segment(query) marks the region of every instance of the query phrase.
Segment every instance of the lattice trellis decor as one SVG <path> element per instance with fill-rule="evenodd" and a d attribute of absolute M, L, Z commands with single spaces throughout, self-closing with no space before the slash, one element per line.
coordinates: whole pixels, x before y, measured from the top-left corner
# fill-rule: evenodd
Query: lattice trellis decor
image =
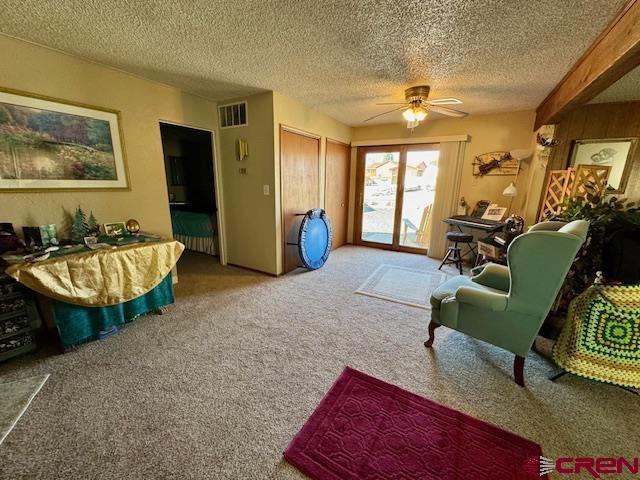
<path fill-rule="evenodd" d="M 604 192 L 607 187 L 607 183 L 611 166 L 584 165 L 579 165 L 577 169 L 571 168 L 560 170 L 553 170 L 549 172 L 545 193 L 538 220 L 541 221 L 550 216 L 560 213 L 563 202 L 567 198 L 583 197 L 587 194 L 586 187 L 587 183 L 598 193 Z"/>
<path fill-rule="evenodd" d="M 549 173 L 542 206 L 539 217 L 539 221 L 540 221 L 558 212 L 560 206 L 563 202 L 568 192 L 567 186 L 569 183 L 569 178 L 572 173 L 573 169 L 567 169 L 563 170 L 551 170 Z"/>
<path fill-rule="evenodd" d="M 571 197 L 585 196 L 587 192 L 585 186 L 589 185 L 593 187 L 597 193 L 603 193 L 606 189 L 611 168 L 610 166 L 588 165 L 579 165 L 576 171 L 574 180 L 571 189 Z"/>

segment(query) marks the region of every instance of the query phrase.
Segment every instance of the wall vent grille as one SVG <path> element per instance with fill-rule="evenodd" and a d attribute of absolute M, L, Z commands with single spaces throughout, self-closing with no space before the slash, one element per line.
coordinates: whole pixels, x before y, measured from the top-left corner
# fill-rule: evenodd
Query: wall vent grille
<path fill-rule="evenodd" d="M 220 128 L 228 128 L 244 126 L 248 125 L 247 106 L 247 101 L 237 103 L 218 106 L 219 112 L 219 116 Z"/>

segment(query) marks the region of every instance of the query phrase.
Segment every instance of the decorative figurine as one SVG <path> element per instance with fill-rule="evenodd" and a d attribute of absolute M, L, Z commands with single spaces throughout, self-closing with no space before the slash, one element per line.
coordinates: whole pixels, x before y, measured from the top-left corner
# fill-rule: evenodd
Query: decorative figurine
<path fill-rule="evenodd" d="M 75 212 L 71 228 L 71 239 L 76 243 L 83 243 L 85 235 L 87 237 L 88 230 L 87 219 L 86 215 L 79 205 Z"/>
<path fill-rule="evenodd" d="M 134 219 L 129 219 L 126 223 L 126 227 L 128 232 L 133 235 L 137 234 L 140 230 L 140 225 L 138 221 Z"/>
<path fill-rule="evenodd" d="M 92 211 L 91 212 L 86 224 L 87 228 L 87 234 L 90 235 L 98 235 L 99 231 L 99 224 Z"/>

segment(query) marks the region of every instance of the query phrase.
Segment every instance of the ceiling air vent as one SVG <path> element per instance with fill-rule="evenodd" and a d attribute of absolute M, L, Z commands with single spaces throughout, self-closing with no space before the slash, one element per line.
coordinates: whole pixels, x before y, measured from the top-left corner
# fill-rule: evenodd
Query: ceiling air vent
<path fill-rule="evenodd" d="M 237 103 L 224 105 L 219 105 L 219 114 L 220 128 L 227 128 L 245 126 L 248 124 L 247 111 L 247 101 Z"/>

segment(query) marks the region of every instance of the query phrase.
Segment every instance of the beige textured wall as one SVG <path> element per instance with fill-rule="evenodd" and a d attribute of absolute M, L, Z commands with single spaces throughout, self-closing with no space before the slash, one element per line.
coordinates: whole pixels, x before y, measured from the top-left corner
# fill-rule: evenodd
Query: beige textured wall
<path fill-rule="evenodd" d="M 92 210 L 100 223 L 137 218 L 144 230 L 170 236 L 171 230 L 165 174 L 159 126 L 161 120 L 213 130 L 217 125 L 217 111 L 214 103 L 167 86 L 149 81 L 48 49 L 0 35 L 0 87 L 22 90 L 53 97 L 119 110 L 124 131 L 124 144 L 130 176 L 130 192 L 53 192 L 0 193 L 0 221 L 11 221 L 17 227 L 50 223 L 63 224 L 65 212 L 73 212 L 78 204 L 88 211 Z"/>
<path fill-rule="evenodd" d="M 248 126 L 220 129 L 220 147 L 226 231 L 227 261 L 233 264 L 273 274 L 277 274 L 276 253 L 277 248 L 275 233 L 276 213 L 274 146 L 273 93 L 265 93 L 221 102 L 227 104 L 236 101 L 247 101 Z M 249 156 L 240 163 L 236 158 L 236 143 L 239 138 L 246 140 L 249 146 Z M 263 195 L 263 185 L 269 185 L 269 195 Z M 239 168 L 247 168 L 247 175 L 240 174 Z"/>
<path fill-rule="evenodd" d="M 510 176 L 495 176 L 473 177 L 472 172 L 472 163 L 475 156 L 483 153 L 502 150 L 525 149 L 533 149 L 534 139 L 533 127 L 535 115 L 534 111 L 522 111 L 520 112 L 499 113 L 486 115 L 471 115 L 462 119 L 447 119 L 427 120 L 411 134 L 404 124 L 376 125 L 364 127 L 357 127 L 353 129 L 352 141 L 418 137 L 426 137 L 468 134 L 471 138 L 466 144 L 463 174 L 460 191 L 471 207 L 479 200 L 486 199 L 507 207 L 510 199 L 502 196 L 502 192 L 514 178 Z M 513 205 L 519 205 L 518 198 L 524 193 L 520 192 Z"/>
<path fill-rule="evenodd" d="M 274 91 L 261 94 L 224 101 L 225 105 L 237 101 L 247 101 L 248 115 L 248 126 L 220 130 L 220 147 L 227 240 L 227 259 L 229 263 L 277 275 L 282 272 L 280 206 L 280 161 L 279 130 L 281 124 L 321 136 L 321 198 L 324 203 L 324 163 L 325 141 L 327 137 L 349 143 L 351 128 Z M 238 139 L 245 139 L 249 145 L 249 157 L 243 162 L 236 161 L 236 143 Z M 239 168 L 247 168 L 247 175 L 240 174 Z M 264 194 L 264 185 L 269 186 L 269 195 Z"/>
<path fill-rule="evenodd" d="M 280 245 L 281 241 L 280 194 L 280 124 L 320 136 L 320 206 L 324 207 L 325 189 L 325 154 L 327 138 L 349 144 L 351 140 L 352 128 L 312 109 L 297 101 L 287 97 L 277 92 L 273 92 L 273 112 L 274 116 L 273 131 L 275 142 L 274 159 L 275 163 L 276 201 L 277 209 L 276 214 L 275 233 L 278 247 L 276 260 L 278 273 L 282 272 L 282 262 Z"/>

